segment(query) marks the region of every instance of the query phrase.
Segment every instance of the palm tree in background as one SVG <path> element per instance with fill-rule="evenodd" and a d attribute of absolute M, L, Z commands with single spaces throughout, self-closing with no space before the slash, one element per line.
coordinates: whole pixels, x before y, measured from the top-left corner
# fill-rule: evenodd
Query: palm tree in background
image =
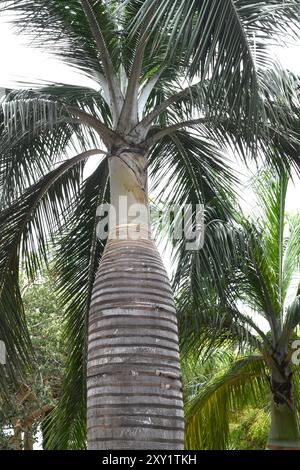
<path fill-rule="evenodd" d="M 300 314 L 299 265 L 300 259 L 300 216 L 285 214 L 285 204 L 289 177 L 287 171 L 278 176 L 262 172 L 256 184 L 260 213 L 257 217 L 240 219 L 240 223 L 226 226 L 219 221 L 213 223 L 214 229 L 227 247 L 222 253 L 223 259 L 218 266 L 224 266 L 219 275 L 220 285 L 215 289 L 210 280 L 206 281 L 201 274 L 197 275 L 199 259 L 189 260 L 190 280 L 180 294 L 179 305 L 182 312 L 182 342 L 193 343 L 194 354 L 199 348 L 199 343 L 213 349 L 224 342 L 245 348 L 233 361 L 223 361 L 223 367 L 210 377 L 204 385 L 196 387 L 187 403 L 187 415 L 186 433 L 187 445 L 193 447 L 226 448 L 229 441 L 229 423 L 233 415 L 249 406 L 256 406 L 260 403 L 267 405 L 271 416 L 271 424 L 267 446 L 268 449 L 300 449 L 299 419 L 294 394 L 295 386 L 298 406 L 300 377 L 297 361 L 298 354 L 295 341 L 299 332 Z M 181 263 L 177 273 L 180 278 Z"/>
<path fill-rule="evenodd" d="M 216 0 L 163 1 L 17 0 L 0 2 L 1 11 L 10 13 L 17 28 L 31 36 L 33 46 L 54 53 L 58 59 L 75 67 L 95 81 L 95 89 L 57 83 L 6 92 L 1 113 L 0 175 L 1 205 L 0 283 L 1 335 L 6 344 L 8 359 L 5 371 L 13 379 L 22 364 L 29 364 L 30 345 L 23 313 L 18 281 L 20 258 L 26 262 L 28 275 L 34 277 L 45 260 L 49 243 L 55 239 L 57 244 L 56 267 L 58 293 L 66 308 L 65 334 L 68 359 L 60 404 L 49 420 L 48 448 L 83 448 L 85 444 L 87 412 L 88 447 L 92 449 L 150 448 L 181 449 L 183 444 L 183 418 L 176 317 L 170 284 L 148 227 L 148 168 L 154 178 L 167 181 L 165 186 L 174 185 L 168 199 L 181 203 L 219 199 L 229 190 L 230 172 L 220 148 L 228 142 L 238 146 L 246 159 L 247 151 L 255 153 L 259 140 L 270 132 L 279 137 L 289 135 L 289 117 L 293 110 L 289 97 L 293 82 L 281 73 L 276 74 L 267 46 L 273 39 L 296 33 L 299 27 L 299 1 L 279 2 Z M 122 219 L 111 227 L 107 243 L 97 237 L 98 216 L 105 202 L 110 202 Z M 129 210 L 119 211 L 119 197 L 126 197 L 128 204 L 146 208 L 144 220 L 138 226 Z M 83 169 L 88 158 L 94 155 L 104 156 L 92 175 L 83 179 Z M 284 159 L 265 151 L 280 167 Z M 138 241 L 128 236 L 128 229 L 137 229 Z M 4 374 L 0 374 L 3 394 L 5 390 Z"/>
<path fill-rule="evenodd" d="M 258 356 L 254 356 L 252 346 L 247 351 L 247 347 L 239 354 L 232 349 L 232 345 L 226 343 L 216 349 L 210 349 L 209 354 L 205 351 L 199 355 L 192 353 L 182 361 L 182 367 L 184 398 L 186 409 L 187 423 L 185 437 L 186 448 L 190 449 L 213 450 L 227 449 L 236 450 L 262 450 L 266 448 L 270 426 L 270 392 L 267 369 Z M 300 392 L 299 374 L 295 374 L 293 378 L 295 406 L 299 410 Z"/>

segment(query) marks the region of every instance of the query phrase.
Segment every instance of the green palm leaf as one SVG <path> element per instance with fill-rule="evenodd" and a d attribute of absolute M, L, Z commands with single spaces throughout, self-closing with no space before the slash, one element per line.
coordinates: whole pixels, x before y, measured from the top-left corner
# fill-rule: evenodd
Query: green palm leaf
<path fill-rule="evenodd" d="M 100 153 L 96 150 L 81 154 L 67 161 L 51 172 L 35 185 L 27 190 L 21 197 L 0 213 L 1 232 L 0 249 L 0 294 L 1 316 L 1 335 L 5 342 L 8 355 L 9 367 L 17 367 L 18 356 L 20 356 L 20 369 L 25 362 L 29 366 L 33 361 L 20 295 L 18 273 L 21 260 L 26 262 L 27 272 L 30 278 L 33 278 L 45 260 L 49 243 L 58 229 L 71 206 L 81 179 L 83 161 L 92 153 Z"/>
<path fill-rule="evenodd" d="M 67 359 L 60 400 L 57 407 L 52 412 L 47 425 L 47 449 L 79 449 L 85 447 L 86 435 L 86 372 L 87 350 L 87 321 L 93 283 L 103 249 L 103 242 L 97 239 L 96 228 L 98 221 L 97 210 L 107 197 L 107 181 L 108 173 L 107 160 L 104 160 L 90 177 L 83 184 L 76 200 L 75 209 L 57 244 L 56 262 L 53 270 L 57 281 L 58 293 L 61 304 L 65 306 L 65 317 L 64 338 L 67 349 Z"/>
<path fill-rule="evenodd" d="M 266 395 L 268 387 L 268 382 L 265 375 L 265 368 L 263 358 L 255 355 L 239 359 L 235 361 L 222 371 L 216 374 L 206 383 L 205 387 L 201 386 L 196 389 L 187 403 L 185 408 L 186 422 L 186 439 L 185 444 L 187 449 L 226 449 L 229 441 L 229 424 L 232 416 L 247 405 L 255 405 Z"/>

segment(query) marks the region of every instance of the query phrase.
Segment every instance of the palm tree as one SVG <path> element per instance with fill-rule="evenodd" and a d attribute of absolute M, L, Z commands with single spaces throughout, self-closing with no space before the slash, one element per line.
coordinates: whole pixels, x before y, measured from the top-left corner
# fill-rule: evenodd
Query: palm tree
<path fill-rule="evenodd" d="M 187 423 L 185 437 L 185 445 L 187 449 L 222 449 L 239 450 L 244 449 L 251 450 L 255 449 L 260 450 L 266 448 L 270 426 L 270 393 L 267 368 L 256 354 L 255 358 L 251 349 L 245 348 L 242 354 L 238 354 L 230 345 L 210 350 L 209 354 L 204 352 L 199 355 L 191 354 L 183 360 L 182 365 L 184 399 L 186 406 Z M 294 393 L 296 406 L 299 410 L 300 392 L 299 374 L 294 374 Z"/>
<path fill-rule="evenodd" d="M 267 449 L 300 449 L 300 434 L 299 421 L 294 396 L 295 385 L 299 402 L 299 370 L 293 362 L 293 341 L 299 328 L 300 318 L 299 264 L 300 258 L 300 214 L 289 215 L 284 212 L 289 178 L 287 171 L 278 176 L 262 172 L 256 185 L 260 210 L 260 214 L 252 219 L 239 217 L 239 224 L 224 225 L 219 221 L 213 221 L 214 229 L 227 249 L 221 253 L 222 260 L 219 266 L 223 266 L 219 279 L 218 294 L 212 283 L 207 283 L 199 272 L 196 259 L 190 260 L 191 278 L 183 289 L 179 301 L 180 308 L 183 313 L 183 341 L 190 345 L 193 337 L 196 341 L 193 351 L 197 350 L 199 342 L 196 337 L 200 329 L 202 347 L 207 337 L 206 345 L 215 348 L 225 342 L 247 346 L 247 352 L 230 363 L 209 379 L 204 387 L 199 387 L 187 403 L 187 443 L 191 446 L 202 445 L 205 436 L 209 446 L 219 445 L 223 447 L 228 445 L 230 415 L 250 405 L 254 406 L 266 400 L 267 392 L 271 398 L 269 404 L 271 423 Z M 188 321 L 191 326 L 193 316 L 198 323 L 197 327 L 186 326 Z M 203 296 L 208 297 L 210 302 L 203 304 Z M 213 426 L 214 436 L 207 431 Z M 179 277 L 182 264 L 176 273 Z M 204 437 L 203 419 L 206 424 Z M 215 304 L 215 313 L 211 308 Z"/>
<path fill-rule="evenodd" d="M 214 132 L 219 141 L 227 141 L 227 130 L 243 150 L 247 144 L 254 151 L 259 131 L 263 129 L 269 114 L 288 128 L 284 113 L 277 114 L 272 108 L 278 94 L 282 98 L 286 90 L 281 81 L 270 80 L 264 70 L 271 64 L 266 44 L 275 37 L 295 33 L 299 27 L 299 0 L 293 0 L 287 3 L 255 1 L 250 4 L 241 0 L 135 1 L 51 0 L 10 0 L 0 2 L 2 11 L 13 12 L 13 21 L 19 29 L 30 34 L 33 46 L 50 51 L 67 64 L 74 66 L 95 82 L 95 89 L 56 83 L 7 92 L 1 117 L 1 162 L 0 166 L 1 212 L 0 280 L 1 294 L 1 329 L 10 359 L 6 372 L 13 377 L 20 365 L 28 362 L 30 343 L 25 325 L 18 283 L 19 259 L 26 259 L 28 275 L 34 276 L 47 256 L 48 243 L 59 232 L 60 238 L 56 268 L 58 290 L 62 301 L 66 306 L 66 332 L 68 361 L 60 405 L 50 420 L 50 437 L 47 441 L 52 448 L 78 448 L 84 446 L 86 406 L 87 414 L 88 445 L 90 449 L 115 448 L 183 448 L 183 418 L 176 316 L 170 284 L 154 242 L 149 235 L 147 167 L 157 176 L 169 171 L 165 178 L 175 186 L 177 199 L 183 203 L 189 194 L 200 203 L 206 196 L 218 198 L 227 187 L 230 176 L 218 145 L 209 140 L 208 129 Z M 104 202 L 110 202 L 121 219 L 111 226 L 107 243 L 97 237 L 98 214 Z M 127 198 L 128 205 L 137 204 L 145 215 L 138 225 L 128 210 L 118 210 L 121 197 Z M 82 172 L 87 158 L 101 153 L 103 157 L 95 172 L 83 181 Z M 129 237 L 128 229 L 138 233 L 138 240 Z M 70 158 L 70 152 L 79 149 L 79 154 Z"/>

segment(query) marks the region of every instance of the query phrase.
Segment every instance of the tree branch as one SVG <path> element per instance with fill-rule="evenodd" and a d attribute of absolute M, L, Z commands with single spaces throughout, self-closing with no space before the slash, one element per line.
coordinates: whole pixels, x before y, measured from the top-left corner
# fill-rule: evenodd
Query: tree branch
<path fill-rule="evenodd" d="M 142 89 L 140 95 L 138 102 L 138 117 L 141 118 L 144 109 L 148 99 L 152 91 L 164 70 L 166 69 L 166 64 L 162 64 L 156 72 L 147 80 Z"/>
<path fill-rule="evenodd" d="M 149 138 L 145 140 L 144 144 L 146 147 L 150 147 L 163 137 L 171 134 L 177 130 L 182 128 L 185 127 L 192 126 L 201 123 L 208 123 L 213 121 L 208 118 L 202 117 L 204 118 L 200 118 L 191 120 L 184 121 L 182 122 L 162 129 Z"/>
<path fill-rule="evenodd" d="M 180 101 L 190 94 L 193 90 L 199 86 L 199 83 L 188 87 L 176 94 L 167 99 L 157 106 L 136 126 L 134 130 L 135 130 L 136 134 L 142 133 L 147 133 L 152 122 L 164 111 L 172 104 Z"/>
<path fill-rule="evenodd" d="M 97 72 L 94 73 L 96 80 L 98 80 L 103 91 L 103 97 L 108 106 L 110 106 L 110 98 L 109 87 L 106 79 L 103 73 L 97 71 Z"/>
<path fill-rule="evenodd" d="M 141 32 L 140 38 L 135 52 L 127 87 L 125 99 L 120 118 L 120 127 L 122 131 L 129 126 L 136 125 L 138 121 L 138 100 L 139 82 L 141 73 L 144 49 L 149 35 L 148 27 L 153 17 L 153 14 L 156 6 L 156 2 L 154 2 L 143 20 L 140 28 Z"/>
<path fill-rule="evenodd" d="M 124 99 L 119 85 L 117 79 L 113 64 L 99 25 L 92 7 L 89 0 L 81 0 L 82 7 L 86 17 L 90 26 L 91 31 L 96 43 L 100 56 L 103 65 L 104 73 L 107 83 L 107 87 L 109 92 L 112 112 L 114 123 L 116 124 L 119 118 Z"/>
<path fill-rule="evenodd" d="M 120 143 L 124 143 L 120 136 L 119 136 L 113 131 L 107 127 L 96 118 L 93 116 L 77 108 L 70 106 L 65 106 L 69 113 L 77 117 L 80 122 L 88 125 L 97 131 L 106 146 L 109 147 L 113 144 Z"/>

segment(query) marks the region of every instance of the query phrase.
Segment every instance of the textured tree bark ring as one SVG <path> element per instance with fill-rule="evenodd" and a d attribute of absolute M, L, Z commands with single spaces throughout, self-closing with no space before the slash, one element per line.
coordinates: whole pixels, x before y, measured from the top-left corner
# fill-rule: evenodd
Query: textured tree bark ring
<path fill-rule="evenodd" d="M 88 423 L 88 449 L 183 449 L 183 434 L 184 426 L 178 342 L 177 321 L 170 283 L 153 240 L 147 237 L 137 240 L 109 239 L 94 283 L 89 321 L 87 425 Z"/>

